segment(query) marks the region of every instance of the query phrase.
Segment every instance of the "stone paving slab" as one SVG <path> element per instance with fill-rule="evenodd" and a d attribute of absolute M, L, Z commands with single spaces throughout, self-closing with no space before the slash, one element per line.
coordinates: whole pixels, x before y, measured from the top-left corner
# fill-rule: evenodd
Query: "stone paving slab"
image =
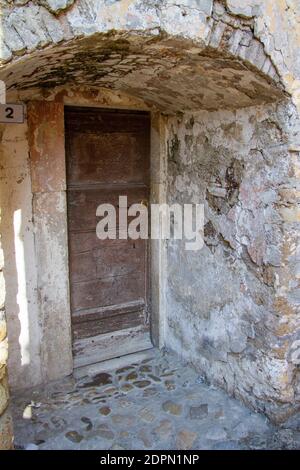
<path fill-rule="evenodd" d="M 153 356 L 136 363 L 108 372 L 100 372 L 91 377 L 71 378 L 42 387 L 29 390 L 13 397 L 13 409 L 15 432 L 15 443 L 17 448 L 62 449 L 97 449 L 101 450 L 118 449 L 174 450 L 179 449 L 300 449 L 300 417 L 293 417 L 288 428 L 278 428 L 273 426 L 264 415 L 254 413 L 238 401 L 227 396 L 224 392 L 206 384 L 194 369 L 183 363 L 172 353 L 155 350 Z"/>

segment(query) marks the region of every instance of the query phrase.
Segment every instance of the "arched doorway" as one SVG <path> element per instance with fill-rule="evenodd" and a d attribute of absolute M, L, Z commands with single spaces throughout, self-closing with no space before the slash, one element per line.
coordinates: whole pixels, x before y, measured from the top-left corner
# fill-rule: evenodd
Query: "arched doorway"
<path fill-rule="evenodd" d="M 11 379 L 15 386 L 26 386 L 66 375 L 72 371 L 68 266 L 64 133 L 64 106 L 88 106 L 143 110 L 152 113 L 151 146 L 152 201 L 173 202 L 203 201 L 206 207 L 205 248 L 198 257 L 186 254 L 179 243 L 152 243 L 152 336 L 155 343 L 171 347 L 205 373 L 213 381 L 270 415 L 284 415 L 291 405 L 294 379 L 280 380 L 288 373 L 288 360 L 280 356 L 280 345 L 274 345 L 278 323 L 278 303 L 274 306 L 277 270 L 282 262 L 282 253 L 275 248 L 282 245 L 282 224 L 276 204 L 278 193 L 288 175 L 288 139 L 286 133 L 286 116 L 294 113 L 277 70 L 252 30 L 251 21 L 227 15 L 225 22 L 216 14 L 208 25 L 209 12 L 204 12 L 206 29 L 202 37 L 191 37 L 179 30 L 178 34 L 161 33 L 154 25 L 152 30 L 131 32 L 121 29 L 83 34 L 49 41 L 43 50 L 37 42 L 28 54 L 14 60 L 3 68 L 1 76 L 9 88 L 9 100 L 28 103 L 28 112 L 46 101 L 49 111 L 28 134 L 27 124 L 19 128 L 17 138 L 13 130 L 5 130 L 4 144 L 6 160 L 12 149 L 19 158 L 18 172 L 25 176 L 19 184 L 15 173 L 10 174 L 15 192 L 4 189 L 4 215 L 9 221 L 20 208 L 23 216 L 15 222 L 20 233 L 26 233 L 25 265 L 17 266 L 14 257 L 16 228 L 9 222 L 4 229 L 7 289 L 6 307 L 10 313 Z M 17 300 L 16 284 L 22 287 L 23 305 Z M 78 9 L 72 12 L 74 31 Z M 19 268 L 27 274 L 20 277 Z"/>

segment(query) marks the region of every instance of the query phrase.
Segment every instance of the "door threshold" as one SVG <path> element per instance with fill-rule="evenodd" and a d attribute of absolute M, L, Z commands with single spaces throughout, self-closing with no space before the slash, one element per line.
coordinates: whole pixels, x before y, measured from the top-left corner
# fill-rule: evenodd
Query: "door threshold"
<path fill-rule="evenodd" d="M 83 366 L 90 365 L 130 354 L 149 349 L 153 346 L 150 337 L 149 326 L 141 325 L 133 328 L 128 328 L 82 339 L 78 339 L 73 342 L 74 364 L 74 368 L 79 368 Z"/>
<path fill-rule="evenodd" d="M 141 351 L 134 353 L 129 354 L 111 359 L 98 362 L 98 363 L 87 365 L 74 369 L 73 375 L 77 379 L 79 379 L 87 376 L 91 377 L 103 372 L 109 372 L 113 370 L 128 366 L 134 363 L 142 362 L 143 360 L 152 358 L 155 354 L 156 348 L 152 347 L 151 348 Z"/>

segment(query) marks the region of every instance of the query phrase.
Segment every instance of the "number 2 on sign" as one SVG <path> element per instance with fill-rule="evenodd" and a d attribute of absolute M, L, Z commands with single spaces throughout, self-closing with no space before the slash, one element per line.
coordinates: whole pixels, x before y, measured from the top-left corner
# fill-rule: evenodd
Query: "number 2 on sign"
<path fill-rule="evenodd" d="M 13 108 L 9 107 L 6 107 L 5 111 L 6 115 L 6 118 L 11 119 L 15 118 L 14 117 L 14 112 Z"/>

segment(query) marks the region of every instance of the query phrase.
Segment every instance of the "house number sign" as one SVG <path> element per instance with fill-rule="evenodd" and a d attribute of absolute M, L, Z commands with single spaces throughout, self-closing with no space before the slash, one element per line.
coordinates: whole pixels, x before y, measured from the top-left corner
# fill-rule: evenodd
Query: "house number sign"
<path fill-rule="evenodd" d="M 5 103 L 7 104 L 0 104 L 0 122 L 3 123 L 23 123 L 24 121 L 24 106 L 21 104 L 11 104 Z"/>

